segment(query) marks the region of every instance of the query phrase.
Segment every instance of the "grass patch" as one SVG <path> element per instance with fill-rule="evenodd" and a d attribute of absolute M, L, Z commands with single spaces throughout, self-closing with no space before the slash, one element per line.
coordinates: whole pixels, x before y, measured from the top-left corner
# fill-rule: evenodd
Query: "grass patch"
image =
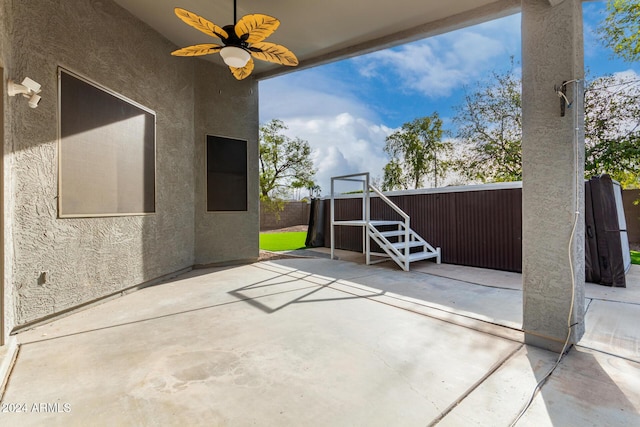
<path fill-rule="evenodd" d="M 304 249 L 307 232 L 284 232 L 280 233 L 261 233 L 259 237 L 259 246 L 261 250 L 274 251 L 284 251 L 300 249 Z"/>
<path fill-rule="evenodd" d="M 631 263 L 634 264 L 640 265 L 640 252 L 631 250 Z"/>

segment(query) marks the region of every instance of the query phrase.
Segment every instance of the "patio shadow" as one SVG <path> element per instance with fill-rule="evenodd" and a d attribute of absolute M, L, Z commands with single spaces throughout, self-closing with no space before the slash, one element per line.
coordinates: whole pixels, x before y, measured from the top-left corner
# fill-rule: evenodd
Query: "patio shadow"
<path fill-rule="evenodd" d="M 593 351 L 574 347 L 562 360 L 543 386 L 518 424 L 527 425 L 535 420 L 536 425 L 546 418 L 550 425 L 558 426 L 569 425 L 635 425 L 638 419 L 640 404 L 636 386 L 640 375 L 640 365 L 621 358 Z M 538 353 L 528 351 L 528 357 L 533 371 L 536 371 L 536 378 L 539 382 L 548 371 L 536 369 L 541 363 Z"/>
<path fill-rule="evenodd" d="M 333 298 L 319 298 L 309 299 L 309 297 L 330 286 L 337 283 L 338 279 L 325 278 L 305 271 L 297 270 L 292 270 L 277 277 L 288 277 L 286 281 L 273 281 L 278 278 L 272 278 L 250 284 L 228 292 L 228 294 L 259 309 L 268 314 L 272 314 L 293 304 L 325 302 L 366 298 L 384 295 L 384 291 L 362 295 Z M 250 291 L 267 287 L 280 285 L 284 283 L 292 282 L 305 281 L 309 283 L 312 287 L 310 291 L 302 295 L 297 296 L 291 300 L 275 307 L 271 307 L 259 300 L 248 295 Z M 290 292 L 292 292 L 288 290 L 268 294 L 273 295 Z M 259 268 L 265 268 L 257 264 L 255 265 Z M 304 288 L 298 288 L 295 290 L 306 289 Z"/>

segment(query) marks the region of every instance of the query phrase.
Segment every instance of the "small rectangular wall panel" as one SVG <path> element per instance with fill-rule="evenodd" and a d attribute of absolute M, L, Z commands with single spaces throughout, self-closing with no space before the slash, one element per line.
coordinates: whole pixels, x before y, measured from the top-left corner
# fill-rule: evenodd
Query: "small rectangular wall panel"
<path fill-rule="evenodd" d="M 72 217 L 114 216 L 147 214 L 155 212 L 155 113 L 127 99 L 63 69 L 59 70 L 59 217 Z"/>
<path fill-rule="evenodd" d="M 247 141 L 217 136 L 207 135 L 206 173 L 207 192 L 207 211 L 247 211 Z"/>

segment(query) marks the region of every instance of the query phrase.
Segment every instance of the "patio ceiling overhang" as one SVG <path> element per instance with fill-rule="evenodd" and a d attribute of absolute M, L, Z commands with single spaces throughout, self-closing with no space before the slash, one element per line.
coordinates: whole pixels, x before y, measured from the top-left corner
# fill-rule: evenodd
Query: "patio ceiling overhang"
<path fill-rule="evenodd" d="M 451 1 L 433 0 L 398 0 L 387 2 L 374 2 L 370 0 L 325 0 L 321 1 L 299 0 L 276 0 L 265 2 L 254 0 L 237 0 L 237 18 L 250 13 L 261 13 L 275 16 L 281 21 L 281 25 L 268 41 L 288 46 L 297 56 L 301 64 L 293 69 L 257 60 L 254 76 L 261 79 L 367 53 L 450 31 L 519 12 L 521 0 L 455 0 Z M 233 21 L 233 0 L 114 0 L 179 47 L 200 43 L 212 43 L 212 38 L 186 25 L 174 15 L 173 8 L 179 7 L 189 10 L 221 26 L 227 25 Z M 209 55 L 204 58 L 223 65 L 220 55 Z M 564 0 L 547 0 L 553 5 Z"/>
<path fill-rule="evenodd" d="M 523 235 L 523 325 L 526 343 L 564 353 L 567 344 L 576 344 L 584 334 L 584 246 L 579 236 L 584 236 L 584 222 L 579 219 L 584 213 L 584 193 L 580 182 L 584 174 L 584 114 L 581 104 L 584 76 L 584 54 L 582 2 L 587 0 L 397 0 L 390 2 L 327 0 L 275 0 L 268 2 L 253 0 L 239 0 L 238 17 L 250 13 L 265 13 L 279 18 L 283 24 L 268 40 L 286 46 L 298 56 L 301 66 L 293 68 L 258 62 L 252 76 L 261 79 L 374 51 L 461 28 L 518 12 L 522 12 L 522 93 Z M 211 42 L 211 38 L 185 25 L 173 13 L 173 7 L 182 7 L 223 26 L 233 21 L 233 0 L 183 0 L 178 4 L 168 0 L 114 0 L 178 46 Z M 575 100 L 574 114 L 562 116 L 558 109 L 557 85 L 567 85 L 568 97 Z M 223 64 L 218 54 L 206 59 Z"/>

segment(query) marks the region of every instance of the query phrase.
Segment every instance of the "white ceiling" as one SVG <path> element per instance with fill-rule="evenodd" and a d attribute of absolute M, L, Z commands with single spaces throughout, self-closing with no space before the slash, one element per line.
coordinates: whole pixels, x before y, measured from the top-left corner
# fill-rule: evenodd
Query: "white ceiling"
<path fill-rule="evenodd" d="M 277 17 L 281 22 L 280 28 L 266 40 L 289 47 L 300 60 L 300 69 L 408 42 L 518 12 L 520 7 L 520 0 L 268 0 L 237 0 L 237 18 L 250 13 L 261 13 Z M 174 15 L 173 8 L 180 7 L 195 13 L 221 26 L 233 23 L 233 0 L 114 0 L 179 47 L 200 43 L 216 43 L 214 39 L 185 24 Z M 262 78 L 293 70 L 289 68 L 256 60 L 255 76 Z M 223 64 L 219 55 L 209 55 L 205 58 Z"/>

